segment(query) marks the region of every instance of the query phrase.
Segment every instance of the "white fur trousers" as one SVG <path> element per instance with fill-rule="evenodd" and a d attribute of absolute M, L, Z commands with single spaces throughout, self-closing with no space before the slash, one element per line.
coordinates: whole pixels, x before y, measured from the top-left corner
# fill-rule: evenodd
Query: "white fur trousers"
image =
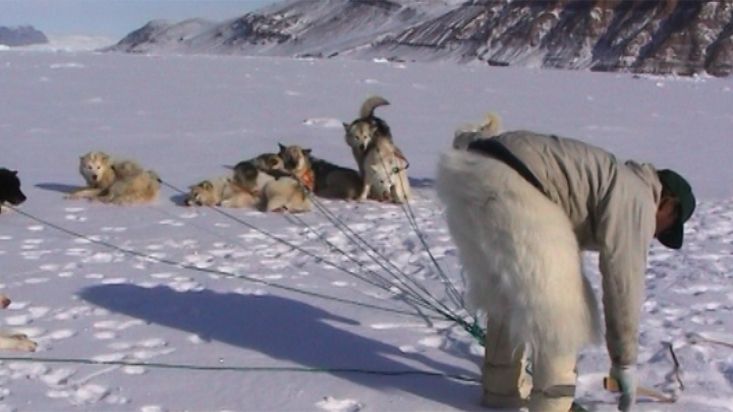
<path fill-rule="evenodd" d="M 582 274 L 580 251 L 569 220 L 563 210 L 503 162 L 478 154 L 455 150 L 444 154 L 440 161 L 437 184 L 438 194 L 446 206 L 448 225 L 468 277 L 467 301 L 473 309 L 485 311 L 490 321 L 494 320 L 508 324 L 511 344 L 515 347 L 523 343 L 529 345 L 536 355 L 550 356 L 577 353 L 582 346 L 598 340 L 600 327 L 597 302 L 588 282 Z"/>

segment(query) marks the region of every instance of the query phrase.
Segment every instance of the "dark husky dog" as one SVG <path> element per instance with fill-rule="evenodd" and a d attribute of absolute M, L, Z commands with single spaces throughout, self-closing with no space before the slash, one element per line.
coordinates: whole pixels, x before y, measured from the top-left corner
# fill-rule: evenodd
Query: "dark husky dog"
<path fill-rule="evenodd" d="M 12 171 L 4 168 L 0 168 L 0 209 L 3 202 L 7 202 L 13 205 L 19 205 L 25 201 L 26 197 L 22 192 L 20 188 L 21 184 L 16 171 Z M 0 333 L 0 350 L 35 351 L 37 344 L 29 339 L 25 334 L 12 334 Z M 4 294 L 0 294 L 0 310 L 5 308 L 12 302 Z"/>
<path fill-rule="evenodd" d="M 305 149 L 297 145 L 285 146 L 280 144 L 280 157 L 284 160 L 285 169 L 298 178 L 301 183 L 319 197 L 350 200 L 358 199 L 362 190 L 362 180 L 357 171 L 336 165 L 325 160 L 316 158 L 311 155 L 311 149 Z"/>
<path fill-rule="evenodd" d="M 12 171 L 4 168 L 0 168 L 0 208 L 3 203 L 7 202 L 13 205 L 18 205 L 22 203 L 26 200 L 26 196 L 22 192 L 20 188 L 21 183 L 17 175 L 18 171 Z"/>

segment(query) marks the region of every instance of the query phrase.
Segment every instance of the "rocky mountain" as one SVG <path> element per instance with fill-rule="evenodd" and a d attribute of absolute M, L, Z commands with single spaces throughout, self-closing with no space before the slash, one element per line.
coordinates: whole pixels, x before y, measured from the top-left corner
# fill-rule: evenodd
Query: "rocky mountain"
<path fill-rule="evenodd" d="M 48 43 L 48 39 L 45 34 L 31 26 L 8 27 L 0 26 L 0 45 L 9 46 L 9 47 Z"/>
<path fill-rule="evenodd" d="M 357 0 L 291 0 L 221 23 L 193 24 L 189 21 L 175 24 L 152 22 L 124 38 L 109 50 L 144 53 L 224 53 L 328 57 L 339 55 L 355 58 L 385 58 L 395 60 L 481 62 L 493 65 L 518 65 L 553 68 L 689 75 L 699 73 L 726 76 L 733 72 L 733 0 Z"/>

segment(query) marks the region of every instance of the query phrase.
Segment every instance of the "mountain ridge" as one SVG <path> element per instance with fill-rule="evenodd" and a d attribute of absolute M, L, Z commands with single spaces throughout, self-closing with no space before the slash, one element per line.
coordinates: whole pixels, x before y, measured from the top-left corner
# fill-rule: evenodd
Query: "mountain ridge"
<path fill-rule="evenodd" d="M 219 23 L 209 23 L 191 27 L 190 22 L 172 24 L 152 30 L 148 25 L 135 31 L 107 50 L 137 53 L 200 53 L 311 57 L 385 58 L 390 60 L 480 62 L 492 65 L 517 65 L 534 67 L 662 74 L 729 76 L 733 70 L 733 0 L 475 0 L 471 1 L 367 0 L 289 0 Z M 174 38 L 168 35 L 170 31 L 182 34 Z"/>

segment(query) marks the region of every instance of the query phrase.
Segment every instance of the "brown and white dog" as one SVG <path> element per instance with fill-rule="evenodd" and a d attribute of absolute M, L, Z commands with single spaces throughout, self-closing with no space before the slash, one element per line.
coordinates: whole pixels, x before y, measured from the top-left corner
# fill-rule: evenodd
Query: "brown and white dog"
<path fill-rule="evenodd" d="M 121 205 L 145 203 L 153 201 L 159 193 L 160 181 L 156 173 L 152 171 L 142 169 L 137 163 L 127 160 L 122 161 L 114 160 L 107 154 L 103 152 L 90 152 L 80 157 L 79 170 L 86 182 L 87 186 L 73 192 L 66 197 L 70 199 L 86 199 Z"/>
<path fill-rule="evenodd" d="M 234 183 L 233 178 L 228 176 L 223 176 L 202 181 L 195 185 L 191 186 L 185 201 L 186 206 L 218 206 L 230 208 L 235 208 L 252 207 L 258 204 L 259 199 L 258 195 L 247 190 L 244 190 Z"/>
<path fill-rule="evenodd" d="M 294 179 L 286 169 L 282 157 L 277 154 L 265 153 L 252 159 L 240 162 L 234 167 L 233 183 L 241 190 L 246 191 L 257 197 L 257 205 L 260 210 L 268 212 L 286 212 L 296 213 L 308 211 L 312 208 L 306 192 L 298 181 Z"/>
<path fill-rule="evenodd" d="M 363 183 L 360 199 L 370 198 L 374 200 L 401 203 L 408 201 L 411 196 L 410 186 L 406 171 L 409 165 L 407 160 L 398 147 L 394 144 L 390 129 L 385 121 L 375 116 L 373 111 L 378 107 L 390 104 L 387 100 L 378 96 L 374 96 L 367 99 L 361 106 L 360 117 L 349 124 L 344 123 L 346 143 L 351 147 L 355 160 L 358 164 Z"/>

